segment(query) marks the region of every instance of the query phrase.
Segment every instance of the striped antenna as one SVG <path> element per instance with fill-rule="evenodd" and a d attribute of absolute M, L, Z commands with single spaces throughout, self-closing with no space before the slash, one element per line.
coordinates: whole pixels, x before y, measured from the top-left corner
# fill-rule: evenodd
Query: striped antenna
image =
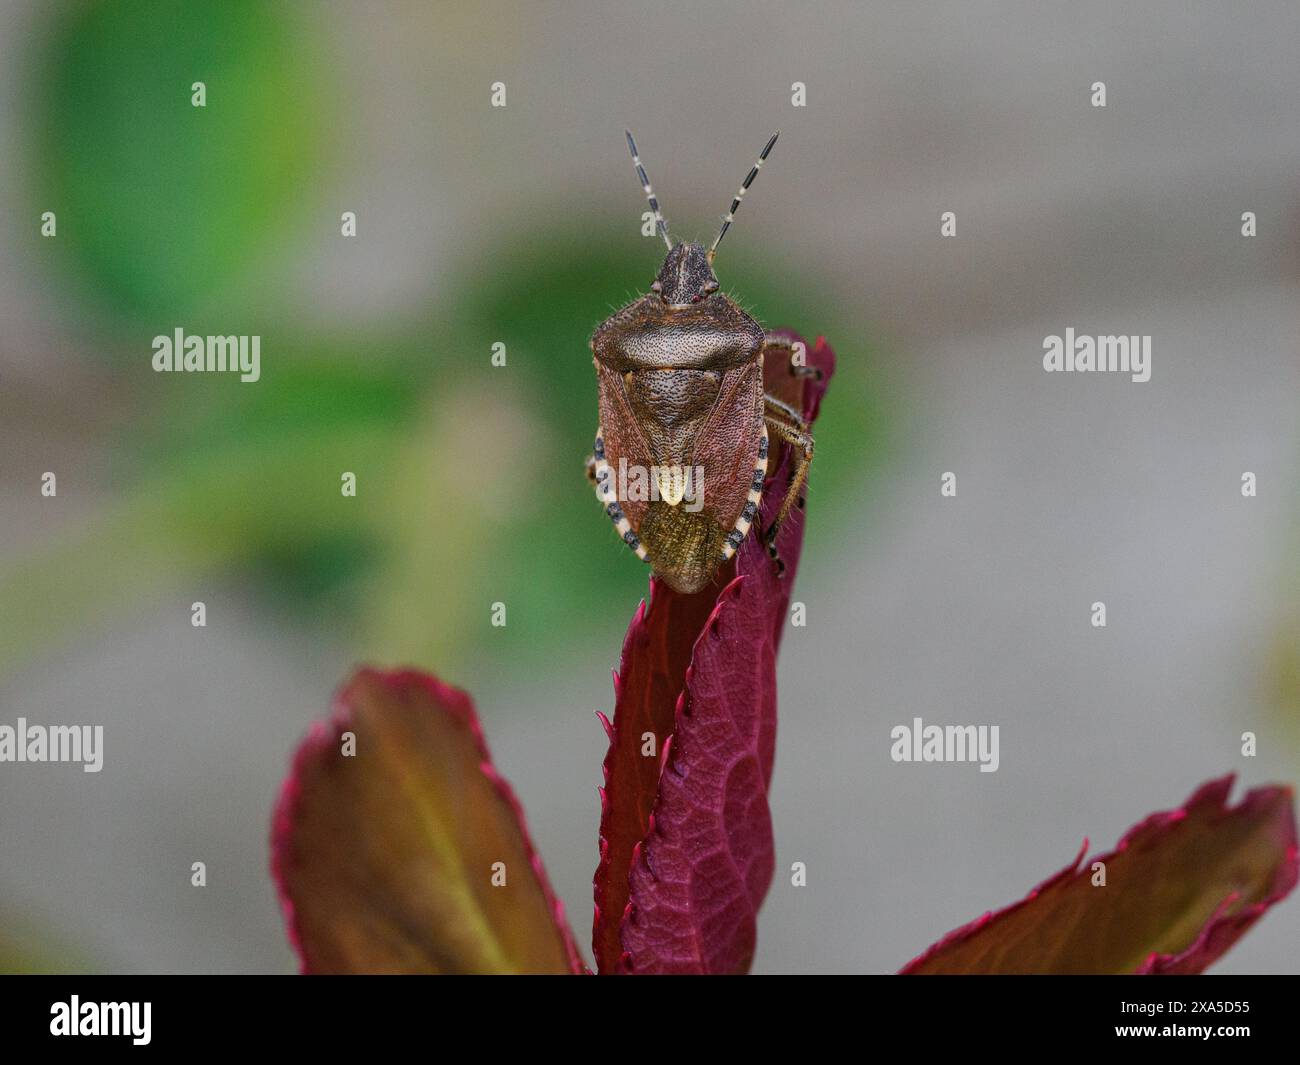
<path fill-rule="evenodd" d="M 777 140 L 780 130 L 772 135 L 745 179 L 732 203 L 728 212 L 724 218 L 722 226 L 708 253 L 708 259 L 711 264 L 715 256 L 717 248 L 734 220 L 734 216 L 740 205 L 746 192 L 750 187 Z"/>
<path fill-rule="evenodd" d="M 658 230 L 662 236 L 671 252 L 673 245 L 657 200 L 654 194 L 646 172 L 642 164 L 632 135 L 629 130 L 625 130 L 627 142 L 642 188 L 654 215 Z"/>

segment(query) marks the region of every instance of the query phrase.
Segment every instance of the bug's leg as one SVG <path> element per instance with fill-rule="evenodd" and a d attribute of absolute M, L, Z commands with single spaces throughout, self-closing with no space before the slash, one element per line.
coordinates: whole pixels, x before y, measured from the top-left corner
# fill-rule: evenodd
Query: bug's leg
<path fill-rule="evenodd" d="M 806 474 L 807 461 L 811 458 L 811 447 L 810 426 L 793 407 L 770 395 L 765 395 L 765 424 L 771 427 L 777 438 L 799 445 L 798 464 L 790 488 L 779 510 L 778 516 L 766 532 L 762 534 L 762 539 L 778 573 L 783 572 L 785 567 L 776 546 L 776 536 L 781 523 L 788 512 L 793 501 L 802 508 L 804 501 L 801 493 Z M 774 463 L 778 453 L 774 450 L 771 457 Z M 803 447 L 803 441 L 807 441 L 807 447 Z"/>
<path fill-rule="evenodd" d="M 810 426 L 796 409 L 783 401 L 769 394 L 765 394 L 764 398 L 765 410 L 765 417 L 777 418 L 790 424 L 806 435 L 810 430 Z"/>
<path fill-rule="evenodd" d="M 596 459 L 594 454 L 588 456 L 585 463 L 585 475 L 589 482 L 594 486 L 596 483 Z"/>
<path fill-rule="evenodd" d="M 788 404 L 770 395 L 765 395 L 765 417 L 774 419 L 783 423 L 790 429 L 797 432 L 811 444 L 811 426 L 795 409 Z M 797 504 L 801 509 L 805 503 L 801 494 L 797 500 Z M 772 457 L 774 463 L 778 453 L 774 451 Z M 807 459 L 811 460 L 811 452 L 809 449 Z M 788 436 L 782 435 L 781 439 L 788 440 Z"/>
<path fill-rule="evenodd" d="M 824 376 L 823 372 L 820 368 L 803 365 L 795 365 L 794 358 L 796 353 L 793 345 L 786 340 L 767 337 L 764 344 L 764 355 L 768 352 L 784 353 L 787 367 L 791 375 L 797 377 L 812 377 L 819 380 Z"/>
<path fill-rule="evenodd" d="M 763 535 L 770 551 L 774 549 L 776 537 L 780 527 L 797 501 L 802 503 L 802 492 L 814 452 L 814 441 L 801 419 L 796 423 L 791 423 L 778 414 L 765 414 L 765 423 L 771 433 L 793 446 L 795 467 L 790 480 L 790 485 L 774 519 Z"/>

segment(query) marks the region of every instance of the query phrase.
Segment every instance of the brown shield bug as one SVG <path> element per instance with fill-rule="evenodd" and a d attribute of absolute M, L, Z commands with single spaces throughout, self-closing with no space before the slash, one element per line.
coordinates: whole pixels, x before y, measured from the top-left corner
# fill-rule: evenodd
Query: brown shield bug
<path fill-rule="evenodd" d="M 650 292 L 617 311 L 597 328 L 591 340 L 598 383 L 599 425 L 587 472 L 607 513 L 624 542 L 669 585 L 683 594 L 699 591 L 736 552 L 758 516 L 765 476 L 774 471 L 777 449 L 768 450 L 772 437 L 791 445 L 795 465 L 788 490 L 769 529 L 760 531 L 776 566 L 781 566 L 775 547 L 777 530 L 801 495 L 814 445 L 798 407 L 782 397 L 796 394 L 786 383 L 820 371 L 799 365 L 789 342 L 769 334 L 722 291 L 712 266 L 718 246 L 779 135 L 772 135 L 737 193 L 709 250 L 694 242 L 674 244 L 629 131 L 627 143 L 656 224 L 669 250 Z"/>

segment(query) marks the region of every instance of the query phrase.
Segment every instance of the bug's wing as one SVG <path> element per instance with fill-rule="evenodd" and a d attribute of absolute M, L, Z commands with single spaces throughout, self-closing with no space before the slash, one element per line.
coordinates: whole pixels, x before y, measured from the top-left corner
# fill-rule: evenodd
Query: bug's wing
<path fill-rule="evenodd" d="M 704 470 L 704 510 L 726 531 L 734 527 L 746 503 L 754 473 L 756 457 L 763 433 L 763 375 L 757 362 L 749 362 L 725 372 L 715 406 L 698 434 L 692 462 Z"/>
<path fill-rule="evenodd" d="M 648 472 L 657 463 L 629 403 L 621 374 L 596 362 L 598 384 L 598 406 L 605 456 L 613 476 L 617 478 L 620 468 L 620 460 L 625 461 L 629 469 L 637 467 Z M 648 500 L 620 497 L 619 502 L 634 531 L 639 530 L 648 506 Z"/>

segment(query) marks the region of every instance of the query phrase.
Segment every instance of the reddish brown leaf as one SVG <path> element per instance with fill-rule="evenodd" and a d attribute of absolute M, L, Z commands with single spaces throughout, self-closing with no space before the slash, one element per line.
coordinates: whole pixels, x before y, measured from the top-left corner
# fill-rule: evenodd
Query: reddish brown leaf
<path fill-rule="evenodd" d="M 1026 899 L 955 930 L 901 970 L 904 974 L 1009 973 L 1199 973 L 1224 953 L 1265 911 L 1291 891 L 1297 881 L 1297 840 L 1291 788 L 1267 787 L 1250 791 L 1235 808 L 1225 805 L 1234 779 L 1231 775 L 1204 784 L 1181 809 L 1154 814 L 1128 832 L 1114 851 L 1081 864 L 1087 842 L 1074 862 L 1032 891 Z M 1095 862 L 1105 863 L 1106 886 L 1092 886 Z"/>
<path fill-rule="evenodd" d="M 619 925 L 628 901 L 628 871 L 634 848 L 646 834 L 658 784 L 660 759 L 642 756 L 645 733 L 653 734 L 655 752 L 662 752 L 674 727 L 674 708 L 681 692 L 694 641 L 715 604 L 716 590 L 708 589 L 693 595 L 679 595 L 661 581 L 652 578 L 649 606 L 642 602 L 629 626 L 615 680 L 615 709 L 613 725 L 607 725 L 611 742 L 604 761 L 599 846 L 600 859 L 594 880 L 593 950 L 599 972 L 614 972 L 622 953 Z"/>
<path fill-rule="evenodd" d="M 582 965 L 561 910 L 527 834 L 521 809 L 510 787 L 494 770 L 469 697 L 423 673 L 362 669 L 338 693 L 332 720 L 315 724 L 299 749 L 275 810 L 271 860 L 288 929 L 306 972 L 353 973 L 581 972 Z M 344 733 L 355 735 L 355 755 L 343 754 Z M 493 885 L 494 866 L 506 879 L 502 886 Z"/>
<path fill-rule="evenodd" d="M 796 510 L 780 533 L 778 546 L 787 569 L 778 577 L 758 537 L 751 534 L 713 588 L 688 597 L 652 580 L 650 608 L 638 611 L 625 641 L 602 798 L 601 857 L 595 880 L 596 914 L 593 941 L 600 972 L 738 972 L 747 970 L 753 954 L 755 914 L 769 884 L 773 867 L 770 817 L 765 803 L 775 740 L 775 659 L 802 542 L 803 514 Z M 806 361 L 823 372 L 821 380 L 790 378 L 779 359 L 766 366 L 769 392 L 778 389 L 810 418 L 814 416 L 834 366 L 834 356 L 821 339 Z M 762 503 L 762 527 L 773 519 L 791 472 L 784 447 Z M 643 733 L 654 732 L 659 759 L 642 756 Z"/>

